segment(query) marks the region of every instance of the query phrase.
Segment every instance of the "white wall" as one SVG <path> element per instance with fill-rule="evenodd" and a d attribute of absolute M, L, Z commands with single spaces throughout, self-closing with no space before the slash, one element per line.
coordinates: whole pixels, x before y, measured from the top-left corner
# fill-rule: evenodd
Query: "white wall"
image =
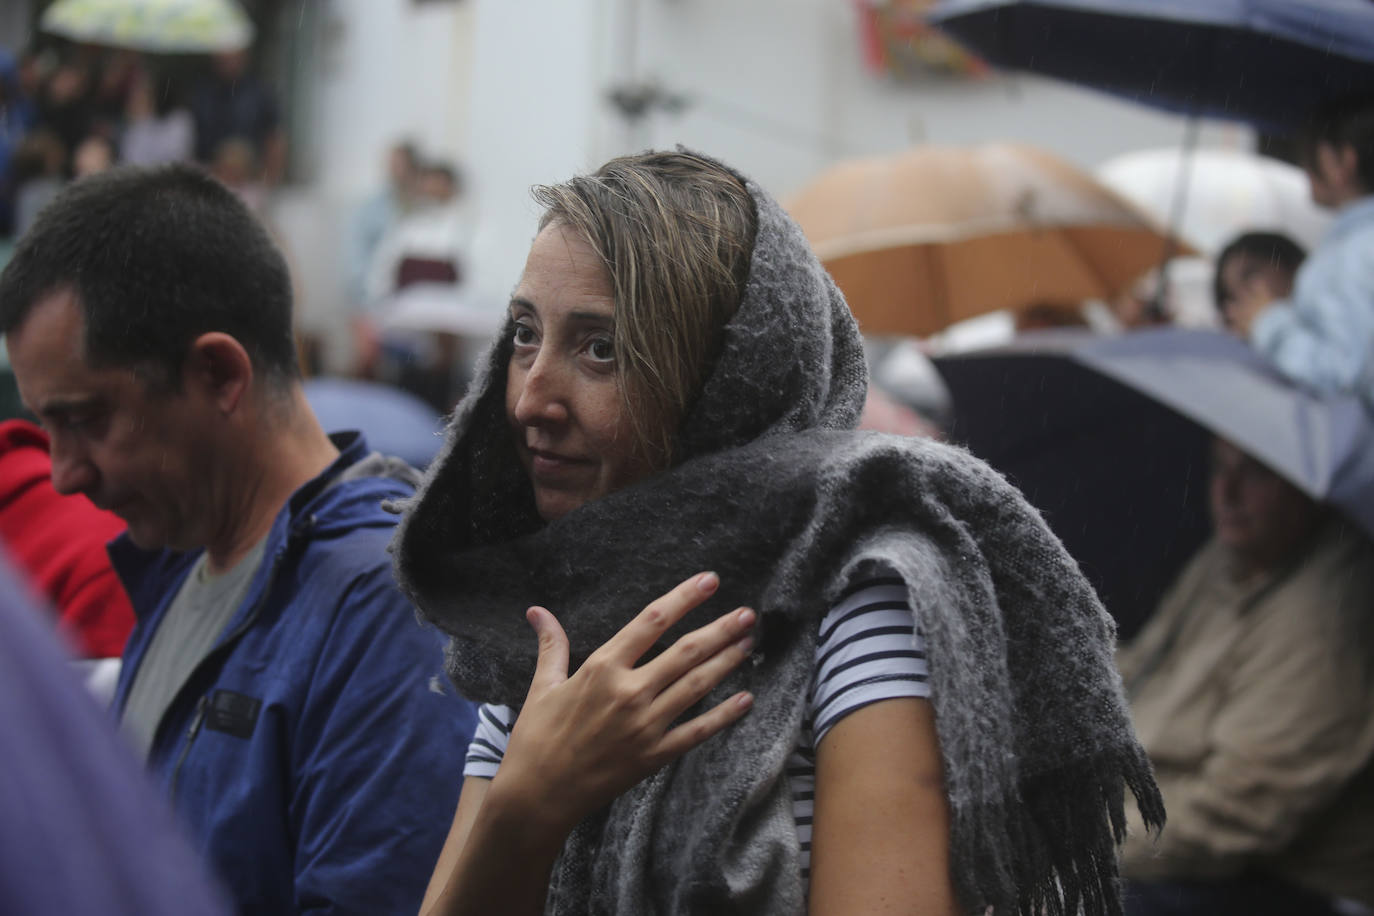
<path fill-rule="evenodd" d="M 898 84 L 870 74 L 863 63 L 853 3 L 839 0 L 642 0 L 641 56 L 649 72 L 670 89 L 699 100 L 681 116 L 661 115 L 654 120 L 653 143 L 660 146 L 681 142 L 715 153 L 739 166 L 776 193 L 787 194 L 837 158 L 895 151 L 916 143 L 963 144 L 1009 139 L 1045 147 L 1089 169 L 1123 151 L 1181 143 L 1184 121 L 1067 84 L 1022 76 L 970 81 L 932 76 L 917 83 Z M 1228 125 L 1206 125 L 1202 133 L 1202 145 L 1249 146 L 1249 131 Z"/>
<path fill-rule="evenodd" d="M 473 7 L 468 3 L 414 3 L 409 0 L 331 0 L 324 29 L 327 37 L 320 56 L 313 138 L 321 155 L 316 183 L 333 195 L 361 195 L 380 185 L 386 149 L 400 138 L 414 139 L 427 154 L 460 160 L 464 152 L 471 85 Z"/>
<path fill-rule="evenodd" d="M 601 135 L 605 126 L 599 94 L 609 56 L 607 31 L 613 23 L 608 0 L 467 0 L 475 5 L 473 76 L 471 87 L 469 161 L 473 202 L 478 216 L 478 234 L 474 241 L 472 281 L 479 292 L 501 306 L 517 280 L 535 229 L 537 211 L 528 191 L 532 185 L 557 181 L 594 166 L 605 154 Z"/>

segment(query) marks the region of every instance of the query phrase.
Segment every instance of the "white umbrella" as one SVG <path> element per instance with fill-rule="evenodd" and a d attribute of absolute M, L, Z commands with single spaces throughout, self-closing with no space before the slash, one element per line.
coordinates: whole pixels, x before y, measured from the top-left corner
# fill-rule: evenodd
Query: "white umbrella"
<path fill-rule="evenodd" d="M 43 31 L 78 41 L 155 53 L 204 53 L 242 50 L 252 42 L 254 32 L 252 23 L 234 0 L 56 0 L 43 14 L 40 25 Z"/>
<path fill-rule="evenodd" d="M 1163 148 L 1123 154 L 1098 167 L 1096 174 L 1099 180 L 1214 257 L 1232 237 L 1247 231 L 1268 230 L 1284 232 L 1309 249 L 1319 241 L 1330 221 L 1330 215 L 1311 202 L 1307 178 L 1297 167 L 1252 153 L 1228 150 Z M 1181 226 L 1171 226 L 1180 181 L 1186 180 L 1186 199 L 1183 203 Z M 1185 180 L 1179 171 L 1186 158 L 1190 157 Z"/>

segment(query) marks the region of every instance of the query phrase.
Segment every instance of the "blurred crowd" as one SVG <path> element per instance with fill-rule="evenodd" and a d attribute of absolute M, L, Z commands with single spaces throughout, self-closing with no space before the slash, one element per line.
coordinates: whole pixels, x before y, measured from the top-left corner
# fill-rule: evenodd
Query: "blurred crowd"
<path fill-rule="evenodd" d="M 283 180 L 287 161 L 286 138 L 275 93 L 252 72 L 247 50 L 212 55 L 203 65 L 176 67 L 133 51 L 67 43 L 53 43 L 28 49 L 15 56 L 0 50 L 0 237 L 22 235 L 43 207 L 67 181 L 103 171 L 116 164 L 149 165 L 188 161 L 199 163 L 257 207 L 267 190 Z"/>

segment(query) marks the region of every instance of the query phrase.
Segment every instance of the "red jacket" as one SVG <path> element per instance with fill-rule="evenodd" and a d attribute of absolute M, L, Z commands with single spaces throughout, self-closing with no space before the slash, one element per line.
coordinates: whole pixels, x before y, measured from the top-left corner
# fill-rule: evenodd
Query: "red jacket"
<path fill-rule="evenodd" d="M 87 658 L 119 657 L 134 621 L 129 601 L 111 565 L 104 546 L 124 530 L 125 524 L 115 515 L 96 508 L 84 495 L 62 496 L 52 487 L 48 437 L 42 430 L 25 420 L 0 421 L 0 537 L 13 561 L 58 612 L 61 628 L 76 652 Z"/>

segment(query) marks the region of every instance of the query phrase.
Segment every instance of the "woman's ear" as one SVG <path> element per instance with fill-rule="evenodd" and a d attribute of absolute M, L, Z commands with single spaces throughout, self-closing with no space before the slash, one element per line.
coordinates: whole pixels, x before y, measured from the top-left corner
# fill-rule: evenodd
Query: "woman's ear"
<path fill-rule="evenodd" d="M 189 393 L 199 393 L 214 404 L 224 415 L 232 414 L 242 404 L 244 396 L 254 382 L 254 372 L 251 358 L 242 344 L 229 334 L 218 332 L 210 332 L 201 335 L 192 342 L 183 372 L 183 381 Z"/>

